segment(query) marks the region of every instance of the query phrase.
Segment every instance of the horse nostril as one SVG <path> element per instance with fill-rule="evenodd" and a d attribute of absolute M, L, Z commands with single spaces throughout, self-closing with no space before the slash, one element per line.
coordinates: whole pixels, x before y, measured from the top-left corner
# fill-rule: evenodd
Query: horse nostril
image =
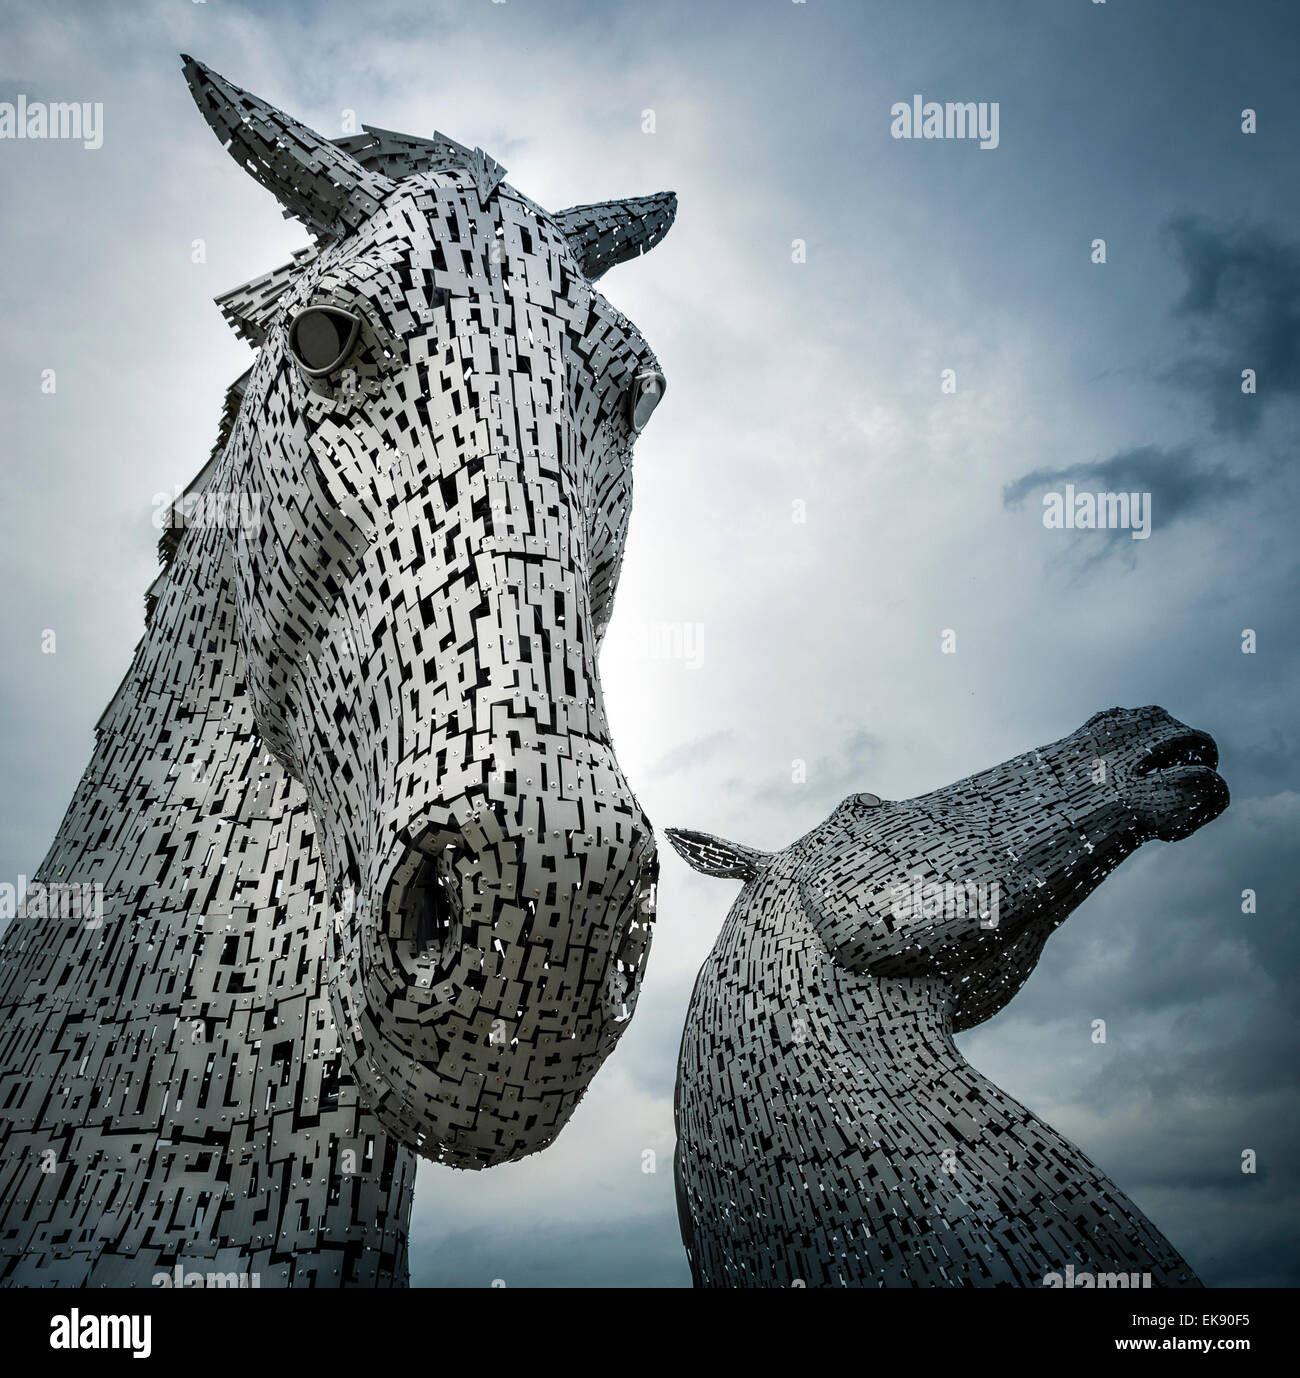
<path fill-rule="evenodd" d="M 397 932 L 400 940 L 412 944 L 417 961 L 432 963 L 438 973 L 447 970 L 462 946 L 463 904 L 458 863 L 463 862 L 466 852 L 454 844 L 449 844 L 436 854 L 424 856 L 402 889 L 396 904 Z"/>
<path fill-rule="evenodd" d="M 443 947 L 458 920 L 448 890 L 448 881 L 436 863 L 432 863 L 421 873 L 413 887 L 412 903 L 417 908 L 415 941 L 418 950 L 422 953 L 435 945 Z"/>
<path fill-rule="evenodd" d="M 611 946 L 610 964 L 607 971 L 605 995 L 606 1011 L 616 1024 L 629 1020 L 639 994 L 655 911 L 658 867 L 653 861 L 650 866 L 642 871 L 633 906 L 620 922 Z"/>

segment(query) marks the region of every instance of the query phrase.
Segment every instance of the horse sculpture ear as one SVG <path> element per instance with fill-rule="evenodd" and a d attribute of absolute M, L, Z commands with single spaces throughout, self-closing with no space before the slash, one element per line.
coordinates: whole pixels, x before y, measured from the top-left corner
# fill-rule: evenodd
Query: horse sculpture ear
<path fill-rule="evenodd" d="M 564 233 L 588 280 L 593 282 L 611 267 L 647 252 L 661 241 L 673 224 L 677 208 L 677 198 L 674 192 L 662 192 L 649 196 L 572 207 L 554 214 L 554 218 Z"/>
<path fill-rule="evenodd" d="M 722 839 L 709 834 L 669 828 L 665 830 L 665 834 L 677 852 L 695 869 L 707 875 L 722 878 L 753 879 L 771 861 L 773 854 Z"/>
<path fill-rule="evenodd" d="M 320 238 L 335 238 L 359 227 L 374 212 L 396 184 L 387 176 L 367 168 L 334 143 L 230 82 L 187 55 L 182 55 L 183 70 L 197 105 L 223 145 L 250 174 L 277 197 L 288 213 L 300 219 Z"/>

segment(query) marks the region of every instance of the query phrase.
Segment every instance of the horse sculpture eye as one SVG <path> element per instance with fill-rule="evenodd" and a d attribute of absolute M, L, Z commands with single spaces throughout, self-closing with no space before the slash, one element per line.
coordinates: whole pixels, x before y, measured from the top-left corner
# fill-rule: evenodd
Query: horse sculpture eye
<path fill-rule="evenodd" d="M 628 409 L 630 426 L 634 433 L 640 433 L 664 393 L 666 384 L 663 375 L 655 369 L 646 368 L 638 373 L 629 392 Z"/>
<path fill-rule="evenodd" d="M 294 317 L 289 330 L 289 347 L 298 363 L 309 376 L 318 377 L 331 373 L 346 361 L 355 346 L 360 331 L 360 321 L 357 316 L 337 308 L 316 306 L 305 308 Z"/>

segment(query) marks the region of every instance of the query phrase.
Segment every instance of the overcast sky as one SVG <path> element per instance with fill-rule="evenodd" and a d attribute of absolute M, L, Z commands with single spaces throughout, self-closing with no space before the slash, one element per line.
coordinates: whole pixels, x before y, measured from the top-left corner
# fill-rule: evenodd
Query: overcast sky
<path fill-rule="evenodd" d="M 0 337 L 7 539 L 0 548 L 1 878 L 35 871 L 89 755 L 94 723 L 129 662 L 156 567 L 152 498 L 192 477 L 208 455 L 225 388 L 251 361 L 210 298 L 285 261 L 307 236 L 221 149 L 192 103 L 176 55 L 183 50 L 333 137 L 345 118 L 482 147 L 506 166 L 510 183 L 548 208 L 673 188 L 681 201 L 675 229 L 649 257 L 614 269 L 600 286 L 643 330 L 669 379 L 666 397 L 636 449 L 636 507 L 602 674 L 620 762 L 655 824 L 701 828 L 763 847 L 785 846 L 852 790 L 905 799 L 1068 733 L 1101 708 L 1156 703 L 1217 739 L 1233 799 L 1227 814 L 1182 844 L 1145 846 L 1052 939 L 1035 975 L 1004 1013 L 958 1040 L 973 1063 L 1084 1149 L 1153 1219 L 1209 1284 L 1300 1283 L 1295 841 L 1300 823 L 1295 439 L 1300 372 L 1299 16 L 1289 1 L 1115 0 L 566 3 L 536 0 L 250 5 L 235 2 L 45 3 L 0 12 L 0 99 L 102 101 L 104 145 L 0 141 Z M 665 847 L 657 935 L 636 1020 L 556 1145 L 533 1159 L 478 1174 L 421 1166 L 410 1255 L 414 1284 L 690 1285 L 671 1189 L 672 1085 L 687 997 L 738 887 L 694 874 Z M 1151 493 L 1151 536 L 1043 528 L 1042 494 L 1064 486 Z M 890 106 L 913 98 L 998 102 L 999 144 L 892 139 Z M 662 627 L 689 629 L 689 657 L 655 656 Z"/>

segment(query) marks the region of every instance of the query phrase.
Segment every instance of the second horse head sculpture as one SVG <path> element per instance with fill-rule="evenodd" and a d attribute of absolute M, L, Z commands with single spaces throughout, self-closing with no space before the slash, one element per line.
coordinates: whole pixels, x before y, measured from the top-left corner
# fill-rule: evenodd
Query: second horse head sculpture
<path fill-rule="evenodd" d="M 696 1282 L 703 1285 L 1057 1285 L 1070 1266 L 1108 1285 L 1197 1285 L 1192 1270 L 1135 1205 L 1081 1152 L 965 1062 L 952 1038 L 1002 1010 L 1035 968 L 1048 937 L 1107 876 L 1145 841 L 1183 839 L 1218 815 L 1229 803 L 1213 740 L 1150 707 L 1101 713 L 1068 737 L 937 791 L 903 802 L 851 794 L 821 825 L 779 853 L 766 853 L 698 833 L 668 830 L 673 845 L 697 870 L 746 882 L 694 987 L 681 1049 L 676 1100 L 678 1204 Z"/>

